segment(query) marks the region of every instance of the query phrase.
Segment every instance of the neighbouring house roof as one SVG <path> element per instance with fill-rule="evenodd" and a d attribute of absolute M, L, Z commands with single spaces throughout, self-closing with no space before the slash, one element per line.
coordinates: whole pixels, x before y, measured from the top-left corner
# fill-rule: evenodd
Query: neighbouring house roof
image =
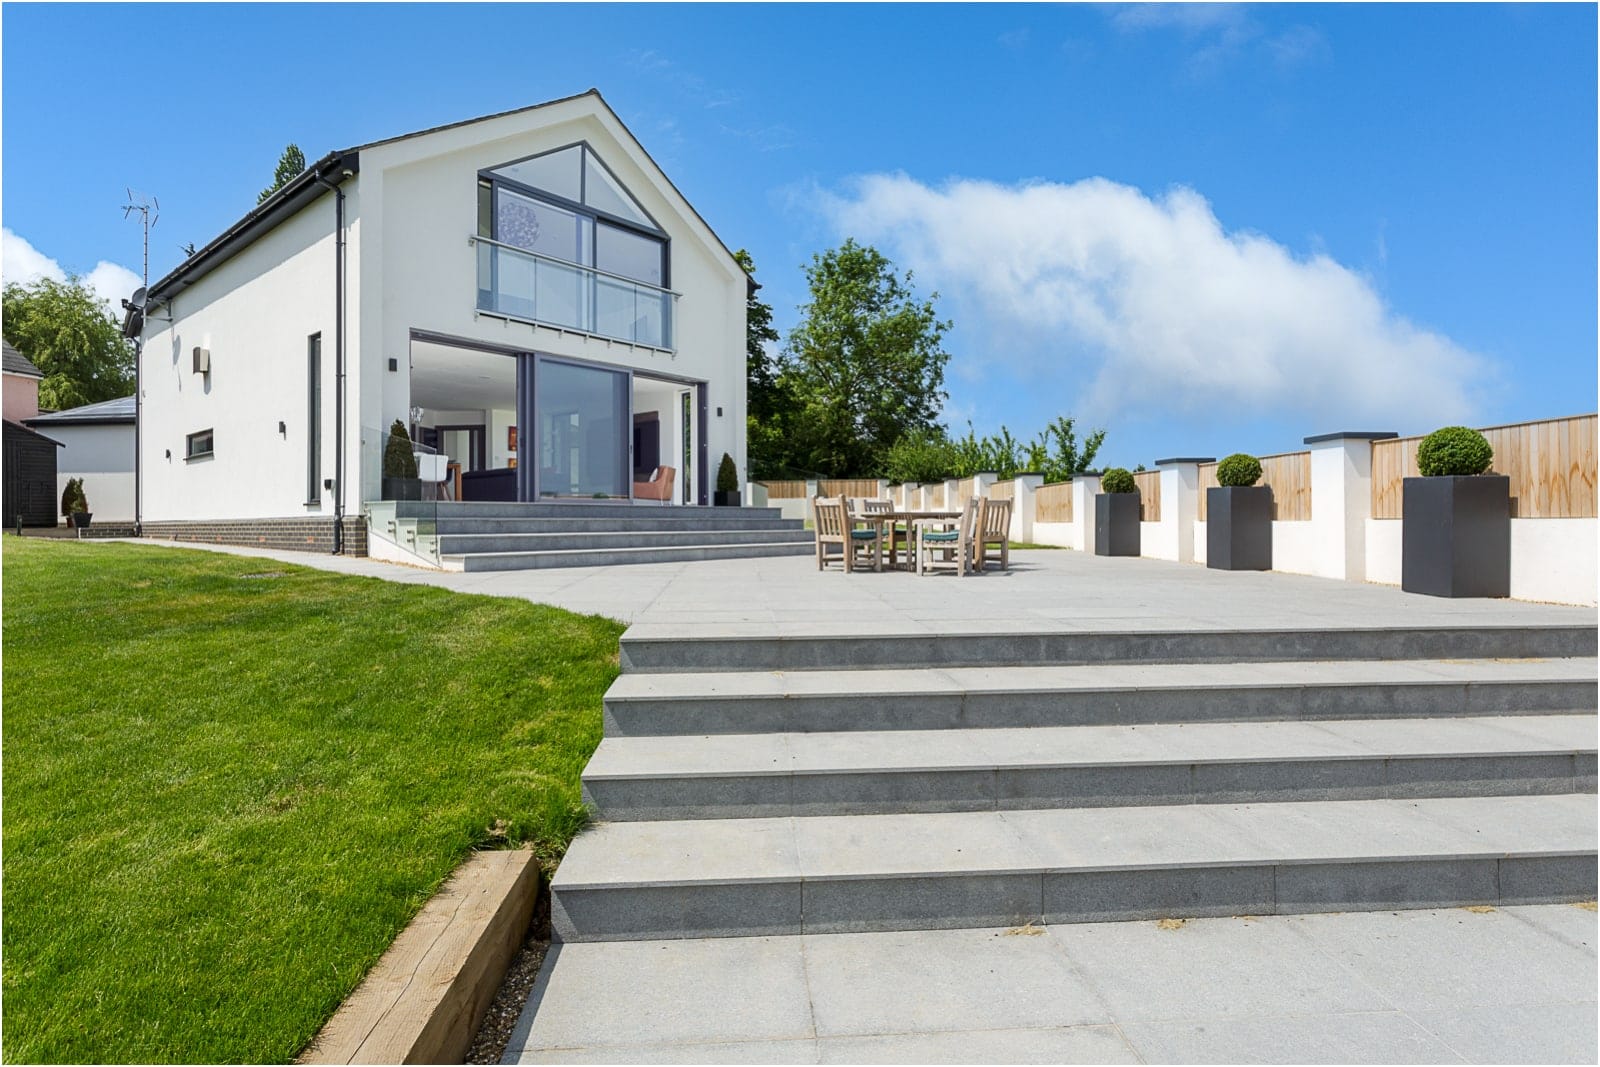
<path fill-rule="evenodd" d="M 58 447 L 65 447 L 64 443 L 49 437 L 20 423 L 9 419 L 4 421 L 4 425 L 9 429 L 26 434 Z"/>
<path fill-rule="evenodd" d="M 3 347 L 3 363 L 0 367 L 3 373 L 43 379 L 44 375 L 42 371 L 9 342 L 0 342 Z"/>
<path fill-rule="evenodd" d="M 642 144 L 603 99 L 598 89 L 592 88 L 586 92 L 505 111 L 436 126 L 327 153 L 225 231 L 149 287 L 147 307 L 167 301 L 326 192 L 328 182 L 336 185 L 358 173 L 361 151 L 469 125 L 555 106 L 592 95 L 636 144 L 650 164 L 731 259 L 732 252 L 644 148 Z"/>
<path fill-rule="evenodd" d="M 53 426 L 99 424 L 133 424 L 136 420 L 135 396 L 130 396 L 90 404 L 38 416 L 25 420 L 29 426 Z"/>

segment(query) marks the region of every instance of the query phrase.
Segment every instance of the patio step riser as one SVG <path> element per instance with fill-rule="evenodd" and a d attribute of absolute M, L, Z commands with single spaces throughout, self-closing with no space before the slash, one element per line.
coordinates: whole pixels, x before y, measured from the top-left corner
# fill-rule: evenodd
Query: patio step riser
<path fill-rule="evenodd" d="M 1598 638 L 1594 626 L 1552 626 L 1293 631 L 1224 631 L 1023 634 L 933 634 L 661 639 L 626 636 L 620 641 L 623 670 L 653 672 L 784 671 L 958 667 L 1051 666 L 1124 663 L 1232 663 L 1277 661 L 1550 658 L 1595 656 Z"/>
<path fill-rule="evenodd" d="M 1141 869 L 964 873 L 879 877 L 559 889 L 552 896 L 552 920 L 557 939 L 569 942 L 838 933 L 922 929 L 992 928 L 1047 924 L 1571 902 L 1594 899 L 1597 859 L 1588 855 L 1484 856 L 1291 863 L 1160 866 Z"/>
<path fill-rule="evenodd" d="M 1533 753 L 1512 755 L 1226 761 L 1118 766 L 1082 766 L 875 771 L 584 780 L 584 796 L 607 821 L 685 820 L 1169 805 L 1595 793 L 1596 756 L 1590 753 Z"/>
<path fill-rule="evenodd" d="M 658 531 L 670 532 L 708 530 L 727 531 L 763 531 L 782 530 L 796 535 L 805 529 L 799 520 L 737 518 L 708 515 L 685 518 L 666 516 L 579 519 L 567 518 L 525 519 L 467 519 L 447 518 L 436 520 L 433 529 L 442 535 L 562 534 Z M 811 536 L 804 532 L 799 539 Z"/>
<path fill-rule="evenodd" d="M 467 572 L 611 566 L 637 564 L 805 555 L 815 551 L 810 541 L 797 543 L 702 545 L 690 547 L 624 549 L 566 552 L 544 551 L 504 554 L 476 553 L 446 558 L 460 563 Z"/>
<path fill-rule="evenodd" d="M 798 540 L 792 530 L 749 530 L 615 531 L 609 532 L 482 535 L 445 535 L 440 538 L 440 552 L 449 555 L 535 551 L 594 550 L 621 548 L 671 548 L 683 545 L 795 544 Z"/>
<path fill-rule="evenodd" d="M 1415 718 L 1596 712 L 1598 694 L 1594 682 L 1509 680 L 1498 682 L 1304 686 L 1110 691 L 883 694 L 870 697 L 788 695 L 781 697 L 719 698 L 715 696 L 604 701 L 605 733 L 611 737 L 961 729 L 1227 722 L 1307 721 L 1346 719 Z"/>
<path fill-rule="evenodd" d="M 631 518 L 661 513 L 687 518 L 700 517 L 736 516 L 747 519 L 779 520 L 783 516 L 779 508 L 728 508 L 663 506 L 652 502 L 625 504 L 574 502 L 555 504 L 549 503 L 418 501 L 397 501 L 395 505 L 399 516 L 405 518 L 498 519 L 574 518 L 593 519 Z"/>

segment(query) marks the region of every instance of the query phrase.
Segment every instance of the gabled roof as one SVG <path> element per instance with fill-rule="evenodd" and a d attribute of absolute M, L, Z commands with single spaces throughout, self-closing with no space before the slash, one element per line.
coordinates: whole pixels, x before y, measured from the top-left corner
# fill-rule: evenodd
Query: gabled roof
<path fill-rule="evenodd" d="M 43 372 L 10 343 L 0 341 L 0 352 L 3 352 L 3 362 L 0 366 L 2 373 L 43 379 Z"/>
<path fill-rule="evenodd" d="M 135 397 L 131 395 L 126 397 L 113 399 L 37 416 L 24 420 L 29 426 L 50 425 L 132 423 L 136 421 Z"/>
<path fill-rule="evenodd" d="M 65 447 L 64 443 L 49 437 L 18 422 L 7 419 L 3 423 L 7 430 L 26 434 L 57 447 Z"/>
<path fill-rule="evenodd" d="M 594 87 L 585 92 L 514 109 L 440 125 L 328 153 L 274 193 L 228 229 L 150 287 L 147 307 L 166 301 L 327 191 L 329 184 L 336 185 L 359 172 L 360 155 L 362 151 L 470 125 L 548 108 L 591 95 L 613 118 L 675 194 L 731 259 L 732 252 L 672 181 Z"/>

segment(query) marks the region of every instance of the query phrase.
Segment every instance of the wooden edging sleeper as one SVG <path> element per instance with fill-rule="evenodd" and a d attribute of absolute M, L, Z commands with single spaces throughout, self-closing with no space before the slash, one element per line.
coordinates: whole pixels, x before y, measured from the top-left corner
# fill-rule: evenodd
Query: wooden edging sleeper
<path fill-rule="evenodd" d="M 461 1063 L 475 1033 L 529 927 L 539 886 L 540 870 L 531 850 L 475 852 L 425 905 L 297 1059 L 301 1063 Z"/>

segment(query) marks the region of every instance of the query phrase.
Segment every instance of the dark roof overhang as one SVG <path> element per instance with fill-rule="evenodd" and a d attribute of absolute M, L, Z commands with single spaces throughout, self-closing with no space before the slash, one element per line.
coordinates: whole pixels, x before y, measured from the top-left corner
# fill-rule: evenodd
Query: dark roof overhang
<path fill-rule="evenodd" d="M 172 271 L 151 286 L 147 306 L 167 302 L 248 245 L 256 238 L 329 191 L 325 182 L 339 183 L 359 172 L 359 150 L 343 150 L 330 153 L 317 161 Z"/>

